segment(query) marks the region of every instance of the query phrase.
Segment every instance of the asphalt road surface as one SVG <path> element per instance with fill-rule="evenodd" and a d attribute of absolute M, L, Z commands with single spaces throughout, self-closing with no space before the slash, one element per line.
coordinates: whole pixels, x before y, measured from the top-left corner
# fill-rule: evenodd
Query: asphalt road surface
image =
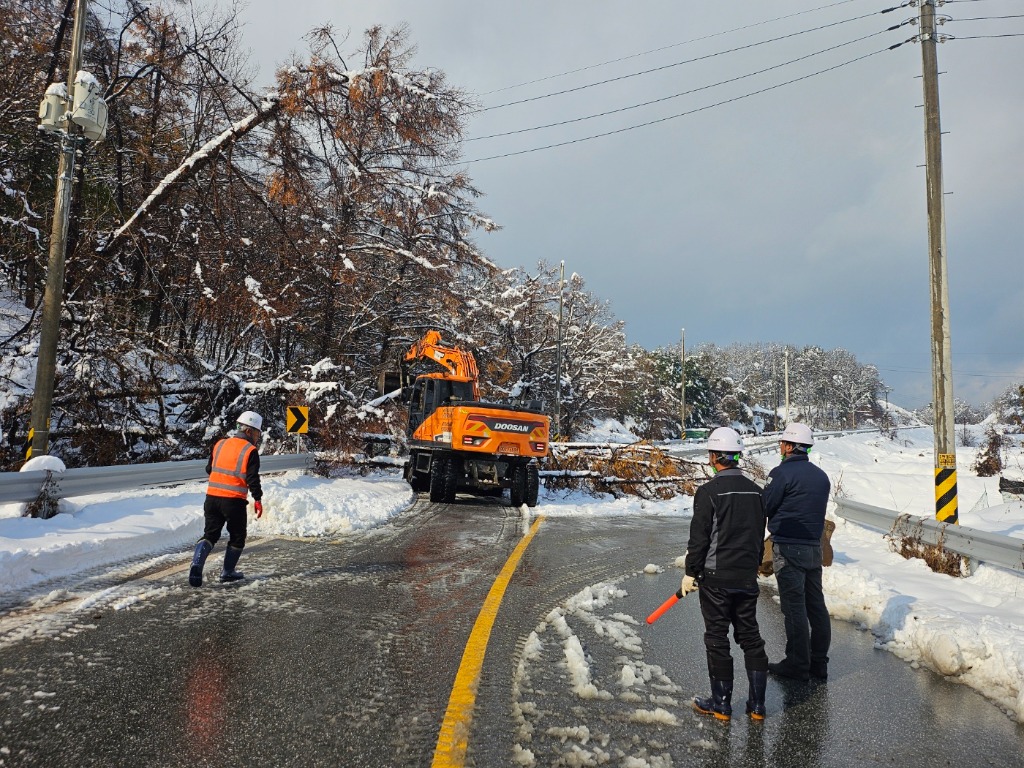
<path fill-rule="evenodd" d="M 427 766 L 433 763 L 453 689 L 466 662 L 482 663 L 480 680 L 461 707 L 469 719 L 461 763 L 472 766 L 571 765 L 652 766 L 1024 766 L 1024 729 L 976 693 L 873 648 L 871 634 L 835 621 L 829 682 L 785 685 L 769 681 L 766 722 L 753 724 L 741 714 L 747 689 L 738 648 L 734 720 L 727 725 L 693 712 L 688 701 L 708 688 L 698 601 L 685 598 L 652 627 L 643 618 L 678 588 L 681 572 L 672 564 L 685 547 L 688 521 L 676 518 L 543 519 L 509 578 L 484 647 L 477 620 L 500 574 L 531 525 L 516 509 L 462 497 L 450 506 L 421 501 L 386 527 L 329 540 L 271 539 L 251 542 L 240 565 L 250 578 L 242 583 L 190 589 L 186 582 L 187 553 L 175 552 L 90 574 L 28 594 L 0 597 L 0 766 Z M 758 613 L 772 659 L 785 644 L 781 616 L 772 591 L 763 587 Z M 221 548 L 208 563 L 208 576 L 220 568 Z"/>

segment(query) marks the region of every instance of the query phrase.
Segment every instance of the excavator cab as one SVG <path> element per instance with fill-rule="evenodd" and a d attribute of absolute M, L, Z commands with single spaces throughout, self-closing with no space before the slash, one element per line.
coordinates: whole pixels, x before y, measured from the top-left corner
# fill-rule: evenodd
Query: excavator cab
<path fill-rule="evenodd" d="M 472 382 L 425 376 L 419 376 L 413 386 L 410 402 L 408 431 L 410 435 L 439 407 L 456 405 L 476 401 Z"/>

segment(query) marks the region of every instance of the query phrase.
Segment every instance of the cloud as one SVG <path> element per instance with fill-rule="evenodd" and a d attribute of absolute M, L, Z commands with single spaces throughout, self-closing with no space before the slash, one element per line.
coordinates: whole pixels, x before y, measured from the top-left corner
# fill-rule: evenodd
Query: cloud
<path fill-rule="evenodd" d="M 841 346 L 880 368 L 897 403 L 913 406 L 930 400 L 929 317 L 920 46 L 883 50 L 914 35 L 916 26 L 885 33 L 885 28 L 916 16 L 914 8 L 858 19 L 874 9 L 838 3 L 810 12 L 806 3 L 776 2 L 740 18 L 728 4 L 653 0 L 642 6 L 573 0 L 481 5 L 467 0 L 406 0 L 346 6 L 343 17 L 327 0 L 311 0 L 283 16 L 270 0 L 252 0 L 244 13 L 248 38 L 265 78 L 311 26 L 328 22 L 352 29 L 354 43 L 369 25 L 408 23 L 418 66 L 444 69 L 451 83 L 477 95 L 483 106 L 493 106 L 664 66 L 660 72 L 475 115 L 468 122 L 470 137 L 517 130 L 619 108 L 716 83 L 834 47 L 799 63 L 651 106 L 566 126 L 466 144 L 467 159 L 538 147 L 658 120 L 733 98 L 734 102 L 624 133 L 468 167 L 485 196 L 480 207 L 505 228 L 477 239 L 487 255 L 505 267 L 563 260 L 626 322 L 629 338 L 649 347 L 678 343 L 680 326 L 702 341 L 780 341 Z M 1019 274 L 1024 150 L 1018 135 L 1024 112 L 1024 46 L 1013 39 L 954 39 L 939 47 L 945 176 L 953 349 L 966 353 L 990 349 L 1023 321 Z M 975 354 L 974 374 L 1019 373 L 1024 365 L 1024 345 L 1008 344 L 1003 358 Z M 951 21 L 942 31 L 959 36 L 1024 31 L 1024 23 Z M 1019 13 L 1012 0 L 944 8 L 953 19 Z M 970 397 L 985 397 L 1010 379 L 973 376 L 954 380 Z M 743 308 L 738 316 L 721 317 L 722 297 Z M 745 94 L 805 75 L 803 81 L 745 98 Z M 876 55 L 816 77 L 816 72 L 877 51 Z M 701 61 L 674 67 L 675 62 L 709 56 Z M 529 86 L 496 90 L 545 77 Z M 766 46 L 754 43 L 794 34 Z M 791 304 L 810 308 L 787 314 Z"/>

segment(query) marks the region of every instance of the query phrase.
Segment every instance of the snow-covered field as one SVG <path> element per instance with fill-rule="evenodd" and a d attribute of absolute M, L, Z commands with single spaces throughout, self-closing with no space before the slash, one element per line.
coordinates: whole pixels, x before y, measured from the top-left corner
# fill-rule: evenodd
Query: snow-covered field
<path fill-rule="evenodd" d="M 852 621 L 870 630 L 877 645 L 916 665 L 922 665 L 977 689 L 1018 722 L 1024 722 L 1024 574 L 979 564 L 968 577 L 958 578 L 932 573 L 921 560 L 906 560 L 892 552 L 883 534 L 839 519 L 832 541 L 836 560 L 824 573 L 829 610 L 836 619 Z M 47 521 L 20 517 L 20 505 L 0 506 L 0 588 L 5 592 L 30 588 L 54 577 L 88 570 L 129 558 L 181 547 L 183 556 L 202 532 L 203 483 L 174 488 L 83 497 L 62 501 L 63 513 Z M 369 478 L 321 479 L 286 473 L 265 478 L 265 518 L 250 522 L 250 536 L 338 534 L 380 525 L 405 510 L 414 497 L 396 472 Z M 851 499 L 912 514 L 933 515 L 932 433 L 930 428 L 901 429 L 897 442 L 875 434 L 860 434 L 820 441 L 811 458 L 830 474 L 834 488 Z M 977 449 L 959 448 L 958 477 L 961 524 L 1024 539 L 1024 503 L 1002 504 L 997 478 L 977 478 L 970 470 Z M 639 515 L 690 516 L 693 502 L 687 496 L 664 502 L 544 493 L 537 511 L 549 516 Z M 1024 475 L 1021 449 L 1013 446 L 1006 455 L 1009 474 Z M 757 459 L 769 470 L 779 459 L 761 454 Z"/>

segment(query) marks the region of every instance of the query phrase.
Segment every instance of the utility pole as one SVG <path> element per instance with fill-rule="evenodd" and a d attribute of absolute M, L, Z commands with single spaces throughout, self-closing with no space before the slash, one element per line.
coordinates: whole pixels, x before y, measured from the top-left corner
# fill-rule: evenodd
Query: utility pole
<path fill-rule="evenodd" d="M 778 411 L 780 406 L 779 397 L 779 389 L 776 374 L 776 359 L 773 351 L 772 356 L 771 384 L 772 396 L 772 403 L 776 406 L 773 410 L 773 416 L 772 429 L 777 431 L 779 420 L 779 416 Z"/>
<path fill-rule="evenodd" d="M 955 440 L 947 264 L 938 79 L 937 46 L 939 38 L 936 32 L 935 0 L 920 0 L 920 43 L 922 52 L 925 129 L 926 175 L 931 312 L 931 347 L 934 417 L 934 448 L 936 519 L 949 523 L 958 523 Z"/>
<path fill-rule="evenodd" d="M 681 427 L 681 440 L 685 441 L 686 437 L 685 418 L 686 413 L 685 409 L 686 399 L 685 346 L 685 327 L 681 331 L 681 347 L 680 351 L 681 371 L 681 403 L 680 407 Z"/>
<path fill-rule="evenodd" d="M 44 294 L 36 378 L 26 459 L 47 454 L 56 366 L 56 360 L 63 295 L 68 225 L 76 158 L 81 130 L 69 119 L 65 119 L 66 126 L 61 135 L 61 153 L 59 158 L 56 194 L 50 241 L 47 279 Z M 76 77 L 81 63 L 88 0 L 77 0 L 68 69 L 67 92 L 69 102 L 73 98 Z"/>
<path fill-rule="evenodd" d="M 789 377 L 789 350 L 787 346 L 785 350 L 784 367 L 784 387 L 785 409 L 785 424 L 787 427 L 789 423 L 790 413 Z"/>
<path fill-rule="evenodd" d="M 883 384 L 882 386 L 885 398 L 885 411 L 883 423 L 886 431 L 888 431 L 890 422 L 889 397 L 889 393 L 892 391 L 892 387 Z"/>
<path fill-rule="evenodd" d="M 563 320 L 564 290 L 564 259 L 560 263 L 559 296 L 559 305 L 556 352 L 556 397 L 555 420 L 555 436 L 561 436 L 560 418 L 561 414 L 561 377 L 562 355 L 562 342 L 563 334 L 562 330 Z"/>

